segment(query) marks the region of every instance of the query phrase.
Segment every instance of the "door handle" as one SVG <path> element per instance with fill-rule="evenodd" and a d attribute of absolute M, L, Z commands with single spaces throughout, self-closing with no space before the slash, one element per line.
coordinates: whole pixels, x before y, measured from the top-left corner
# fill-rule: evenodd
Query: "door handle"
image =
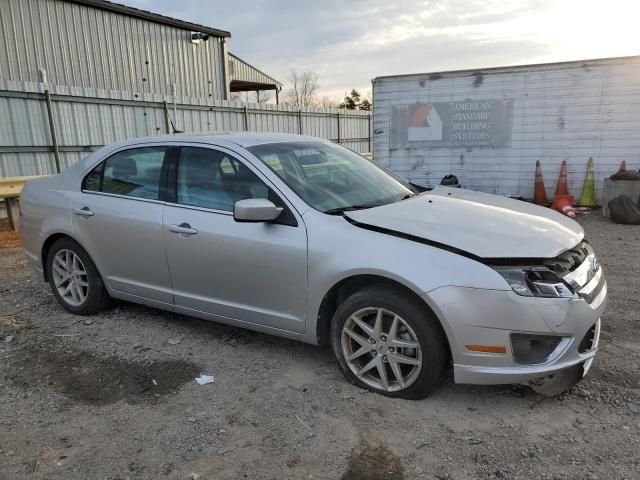
<path fill-rule="evenodd" d="M 79 215 L 85 217 L 93 216 L 94 212 L 90 210 L 90 208 L 86 206 L 85 207 L 72 209 L 72 212 L 77 215 Z"/>
<path fill-rule="evenodd" d="M 197 234 L 198 230 L 193 228 L 187 223 L 182 223 L 179 225 L 169 225 L 168 229 L 169 229 L 170 232 L 189 235 Z"/>

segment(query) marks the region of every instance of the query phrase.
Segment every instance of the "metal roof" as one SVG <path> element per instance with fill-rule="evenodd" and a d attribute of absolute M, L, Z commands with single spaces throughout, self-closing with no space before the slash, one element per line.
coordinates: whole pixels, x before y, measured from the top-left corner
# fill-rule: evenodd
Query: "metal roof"
<path fill-rule="evenodd" d="M 434 80 L 441 76 L 456 76 L 475 75 L 481 73 L 503 73 L 507 71 L 537 70 L 544 67 L 553 68 L 560 68 L 582 63 L 584 68 L 586 68 L 602 63 L 624 61 L 637 61 L 640 57 L 640 56 L 630 56 L 608 57 L 592 59 L 584 59 L 553 62 L 534 64 L 524 64 L 505 66 L 501 66 L 443 71 L 405 74 L 387 75 L 375 77 L 371 82 L 374 83 L 381 80 L 398 78 L 432 76 Z"/>
<path fill-rule="evenodd" d="M 228 54 L 230 62 L 233 66 L 229 74 L 231 81 L 230 90 L 233 92 L 259 89 L 263 89 L 265 85 L 271 86 L 276 90 L 280 91 L 282 88 L 282 83 L 233 54 Z"/>
<path fill-rule="evenodd" d="M 201 25 L 185 21 L 143 10 L 104 0 L 62 0 L 69 2 L 83 5 L 138 18 L 187 30 L 201 32 L 218 37 L 231 37 L 230 32 Z"/>

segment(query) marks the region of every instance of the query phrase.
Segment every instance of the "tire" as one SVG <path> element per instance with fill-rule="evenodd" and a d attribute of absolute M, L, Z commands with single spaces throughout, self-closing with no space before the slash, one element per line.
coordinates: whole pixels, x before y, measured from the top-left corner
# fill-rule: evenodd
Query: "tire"
<path fill-rule="evenodd" d="M 416 400 L 427 397 L 441 385 L 448 364 L 449 354 L 447 339 L 438 321 L 427 307 L 411 295 L 391 287 L 375 286 L 353 293 L 337 308 L 331 323 L 331 345 L 341 370 L 350 382 L 360 387 L 387 396 Z M 382 327 L 376 332 L 378 316 Z M 398 368 L 403 384 L 396 374 Z M 387 386 L 382 382 L 385 375 Z M 367 372 L 359 373 L 368 367 Z M 396 327 L 393 335 L 394 323 Z"/>
<path fill-rule="evenodd" d="M 88 315 L 96 313 L 106 308 L 110 303 L 110 299 L 101 277 L 94 263 L 86 251 L 75 241 L 70 238 L 62 238 L 54 242 L 47 254 L 47 269 L 49 282 L 54 295 L 60 304 L 69 312 L 80 315 Z"/>

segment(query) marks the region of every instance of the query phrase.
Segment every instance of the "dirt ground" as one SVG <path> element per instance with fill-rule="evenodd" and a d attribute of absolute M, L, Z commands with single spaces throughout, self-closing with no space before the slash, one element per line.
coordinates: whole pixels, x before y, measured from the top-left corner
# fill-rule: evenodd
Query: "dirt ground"
<path fill-rule="evenodd" d="M 528 389 L 508 386 L 487 387 L 456 385 L 449 379 L 438 394 L 418 402 L 390 399 L 362 391 L 344 381 L 329 350 L 121 302 L 97 317 L 78 317 L 67 313 L 57 304 L 47 285 L 29 268 L 14 234 L 0 235 L 0 479 L 283 479 L 287 478 L 346 479 L 639 479 L 640 471 L 640 227 L 615 225 L 595 213 L 580 219 L 605 268 L 610 288 L 609 306 L 603 319 L 601 349 L 587 378 L 570 393 L 552 399 L 540 397 Z M 216 383 L 200 386 L 193 379 L 201 373 L 214 374 Z"/>

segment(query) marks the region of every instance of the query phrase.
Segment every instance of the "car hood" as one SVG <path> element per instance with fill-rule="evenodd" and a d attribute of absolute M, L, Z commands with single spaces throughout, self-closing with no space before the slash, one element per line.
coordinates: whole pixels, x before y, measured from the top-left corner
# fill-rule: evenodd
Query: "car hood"
<path fill-rule="evenodd" d="M 380 230 L 409 235 L 457 249 L 482 258 L 552 258 L 578 244 L 584 237 L 583 229 L 578 223 L 552 209 L 505 197 L 468 190 L 438 186 L 432 190 L 402 201 L 374 208 L 345 212 L 348 218 L 361 224 L 370 226 Z"/>

